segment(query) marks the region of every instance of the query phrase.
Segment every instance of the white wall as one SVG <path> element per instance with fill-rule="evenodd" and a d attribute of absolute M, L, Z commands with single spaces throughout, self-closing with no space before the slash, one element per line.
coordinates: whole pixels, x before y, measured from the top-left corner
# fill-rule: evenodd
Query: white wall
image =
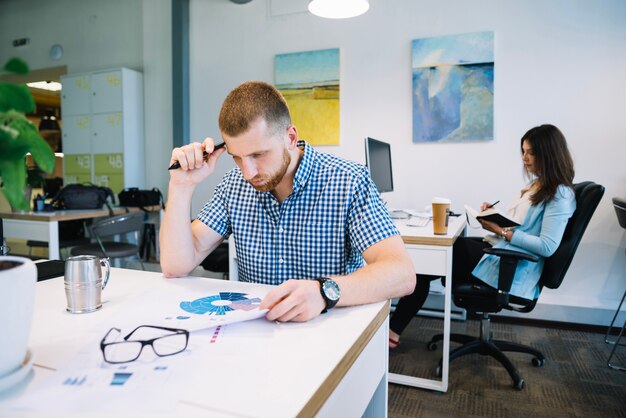
<path fill-rule="evenodd" d="M 626 196 L 626 169 L 623 160 L 626 153 L 626 119 L 623 115 L 623 99 L 626 95 L 626 3 L 620 0 L 584 1 L 559 0 L 505 1 L 501 0 L 461 1 L 371 0 L 368 14 L 349 20 L 325 20 L 305 13 L 307 0 L 255 0 L 243 6 L 220 0 L 191 0 L 191 137 L 200 139 L 207 135 L 218 137 L 217 117 L 223 97 L 239 83 L 252 78 L 272 82 L 274 54 L 339 47 L 341 51 L 341 145 L 319 149 L 364 163 L 363 138 L 367 135 L 391 142 L 393 155 L 395 192 L 384 195 L 390 206 L 422 208 L 434 195 L 451 197 L 454 209 L 461 210 L 465 202 L 477 206 L 483 201 L 510 200 L 523 183 L 519 153 L 519 139 L 531 126 L 550 122 L 560 127 L 568 140 L 576 162 L 577 181 L 593 180 L 606 186 L 606 195 L 588 229 L 565 282 L 558 291 L 545 291 L 538 312 L 551 319 L 607 324 L 626 286 L 625 233 L 619 228 L 610 201 L 610 196 Z M 413 144 L 411 132 L 411 39 L 469 32 L 495 31 L 495 140 L 487 143 L 449 144 Z M 217 178 L 211 179 L 194 197 L 194 210 L 199 209 L 217 182 Z M 551 304 L 591 308 L 580 310 L 547 309 Z M 220 169 L 225 170 L 232 164 L 224 159 Z M 288 9 L 304 12 L 281 14 Z"/>
<path fill-rule="evenodd" d="M 143 0 L 143 56 L 145 124 L 146 185 L 148 188 L 157 187 L 166 194 L 169 177 L 167 169 L 171 154 L 173 125 L 172 118 L 172 61 L 171 0 Z"/>
<path fill-rule="evenodd" d="M 105 1 L 89 0 L 82 1 L 76 0 L 1 0 L 0 5 L 0 60 L 2 66 L 8 58 L 16 56 L 23 58 L 27 61 L 31 69 L 40 69 L 62 65 L 66 65 L 69 73 L 74 73 L 119 67 L 126 67 L 142 71 L 142 0 L 109 0 Z M 60 61 L 54 61 L 49 56 L 49 48 L 56 43 L 63 45 L 64 53 Z M 12 45 L 12 41 L 18 38 L 30 38 L 30 43 L 26 46 L 15 49 Z"/>

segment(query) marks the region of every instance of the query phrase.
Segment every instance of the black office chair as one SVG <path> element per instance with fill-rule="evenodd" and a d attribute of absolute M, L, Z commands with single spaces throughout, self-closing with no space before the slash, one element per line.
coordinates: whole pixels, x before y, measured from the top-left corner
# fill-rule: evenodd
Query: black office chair
<path fill-rule="evenodd" d="M 511 342 L 492 339 L 489 315 L 505 309 L 524 313 L 533 311 L 538 299 L 530 300 L 509 294 L 516 267 L 519 260 L 524 259 L 536 262 L 539 257 L 505 249 L 486 248 L 484 252 L 501 257 L 499 275 L 498 290 L 485 285 L 475 284 L 453 284 L 452 293 L 456 305 L 481 316 L 480 337 L 476 337 L 460 334 L 451 334 L 450 339 L 463 345 L 450 352 L 449 362 L 466 354 L 477 353 L 495 358 L 506 368 L 513 381 L 513 387 L 521 391 L 525 381 L 503 351 L 510 351 L 533 354 L 532 365 L 539 367 L 544 364 L 545 356 L 539 351 L 527 346 Z M 604 193 L 604 187 L 592 182 L 582 182 L 574 186 L 577 207 L 569 221 L 560 244 L 555 253 L 545 260 L 544 268 L 539 281 L 540 288 L 547 287 L 555 290 L 560 286 L 569 267 L 586 228 Z M 435 350 L 437 341 L 443 340 L 443 334 L 437 334 L 428 344 L 428 350 Z M 441 359 L 436 373 L 441 376 Z"/>
<path fill-rule="evenodd" d="M 613 344 L 614 346 L 607 360 L 607 364 L 610 368 L 624 371 L 626 370 L 626 366 L 614 364 L 611 362 L 618 346 L 622 346 L 626 345 L 620 342 L 626 328 L 626 319 L 616 339 L 612 341 L 608 338 L 613 329 L 616 320 L 626 297 L 626 289 L 617 308 L 613 318 L 607 330 L 605 337 L 605 342 L 609 344 Z M 612 200 L 613 204 L 619 224 L 622 228 L 626 229 L 626 200 L 615 197 Z"/>
<path fill-rule="evenodd" d="M 140 257 L 140 235 L 143 230 L 144 220 L 144 212 L 134 212 L 110 217 L 96 222 L 89 228 L 91 235 L 95 242 L 85 245 L 76 246 L 71 249 L 71 255 L 95 255 L 102 258 L 107 257 L 113 259 L 118 259 L 128 257 L 137 256 L 143 270 L 143 263 Z M 135 235 L 134 242 L 125 242 L 120 240 L 104 239 L 117 236 L 121 238 L 124 238 L 131 233 Z"/>
<path fill-rule="evenodd" d="M 202 261 L 200 265 L 206 270 L 222 274 L 222 278 L 227 279 L 229 271 L 229 249 L 228 242 L 223 242 Z"/>

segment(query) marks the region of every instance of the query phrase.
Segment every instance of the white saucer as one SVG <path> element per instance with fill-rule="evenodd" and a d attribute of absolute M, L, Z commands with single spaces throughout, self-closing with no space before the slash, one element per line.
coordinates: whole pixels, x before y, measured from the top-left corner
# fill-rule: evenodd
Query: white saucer
<path fill-rule="evenodd" d="M 27 376 L 32 367 L 34 357 L 28 348 L 26 355 L 19 368 L 10 373 L 10 374 L 0 378 L 0 393 L 8 389 L 20 382 L 26 376 Z"/>

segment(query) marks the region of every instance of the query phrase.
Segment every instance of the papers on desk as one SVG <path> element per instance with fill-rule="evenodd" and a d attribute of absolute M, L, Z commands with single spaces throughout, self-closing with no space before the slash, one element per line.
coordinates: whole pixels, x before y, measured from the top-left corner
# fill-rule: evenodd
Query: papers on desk
<path fill-rule="evenodd" d="M 138 361 L 124 364 L 109 364 L 104 362 L 99 347 L 99 341 L 91 341 L 72 357 L 72 361 L 48 377 L 29 394 L 22 397 L 11 406 L 15 411 L 48 414 L 52 412 L 74 413 L 98 411 L 102 413 L 109 412 L 123 412 L 125 416 L 130 416 L 139 411 L 148 412 L 173 412 L 185 389 L 185 377 L 194 367 L 190 350 L 177 355 L 168 357 L 156 357 L 147 346 Z"/>
<path fill-rule="evenodd" d="M 261 318 L 265 316 L 267 309 L 263 310 L 257 309 L 263 297 L 241 292 L 214 292 L 210 293 L 203 290 L 182 290 L 166 304 L 160 301 L 153 309 L 147 309 L 143 303 L 130 316 L 134 318 L 144 318 L 149 324 L 185 329 L 191 332 L 219 326 Z M 161 312 L 160 317 L 151 314 L 149 319 L 145 312 Z M 149 293 L 147 297 L 158 301 L 158 297 L 150 298 Z"/>
<path fill-rule="evenodd" d="M 15 411 L 36 413 L 65 412 L 71 413 L 96 411 L 100 413 L 113 412 L 123 412 L 125 417 L 137 412 L 173 412 L 188 386 L 187 378 L 192 372 L 197 362 L 211 353 L 224 353 L 228 346 L 220 349 L 221 342 L 229 334 L 223 326 L 263 317 L 266 313 L 257 308 L 264 294 L 253 295 L 242 292 L 207 292 L 201 280 L 182 279 L 177 282 L 172 280 L 172 289 L 165 301 L 158 291 L 147 292 L 136 298 L 123 315 L 100 325 L 97 339 L 91 339 L 72 357 L 70 362 L 42 381 L 40 385 L 14 403 L 11 407 Z M 126 335 L 140 325 L 154 325 L 185 329 L 191 332 L 186 351 L 166 357 L 158 357 L 149 346 L 144 347 L 139 358 L 133 362 L 118 364 L 105 363 L 100 347 L 100 341 L 111 327 L 122 329 L 121 335 Z M 263 320 L 269 326 L 275 323 Z"/>

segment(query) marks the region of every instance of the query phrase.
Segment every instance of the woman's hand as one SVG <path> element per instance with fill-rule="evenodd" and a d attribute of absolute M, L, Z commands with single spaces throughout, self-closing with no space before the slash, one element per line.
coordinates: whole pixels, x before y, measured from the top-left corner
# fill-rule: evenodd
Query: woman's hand
<path fill-rule="evenodd" d="M 497 224 L 493 222 L 488 221 L 479 219 L 478 221 L 479 221 L 483 228 L 489 231 L 494 233 L 499 236 L 502 234 L 503 228 L 502 228 Z"/>

